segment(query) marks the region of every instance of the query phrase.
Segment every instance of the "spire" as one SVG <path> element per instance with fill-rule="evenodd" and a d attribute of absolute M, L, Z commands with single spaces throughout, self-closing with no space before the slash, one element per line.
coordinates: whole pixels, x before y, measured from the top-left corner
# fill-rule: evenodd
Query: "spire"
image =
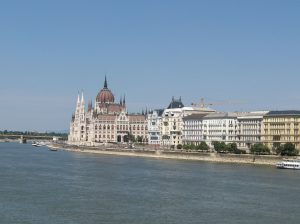
<path fill-rule="evenodd" d="M 125 95 L 124 93 L 123 101 L 123 105 L 124 107 L 126 103 L 125 100 Z"/>
<path fill-rule="evenodd" d="M 81 103 L 82 104 L 84 104 L 84 97 L 83 90 L 82 90 Z"/>
<path fill-rule="evenodd" d="M 146 106 L 145 116 L 146 115 L 148 115 L 148 110 Z"/>
<path fill-rule="evenodd" d="M 122 105 L 122 97 L 120 97 L 120 105 Z"/>
<path fill-rule="evenodd" d="M 80 104 L 80 98 L 79 91 L 78 91 L 77 104 L 77 105 Z"/>
<path fill-rule="evenodd" d="M 106 75 L 105 75 L 104 88 L 108 88 Z"/>
<path fill-rule="evenodd" d="M 88 106 L 88 111 L 92 111 L 92 100 L 90 100 Z"/>

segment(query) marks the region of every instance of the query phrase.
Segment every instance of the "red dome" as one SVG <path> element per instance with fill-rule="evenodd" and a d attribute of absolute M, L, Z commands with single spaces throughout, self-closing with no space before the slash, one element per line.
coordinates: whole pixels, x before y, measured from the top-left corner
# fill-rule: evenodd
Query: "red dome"
<path fill-rule="evenodd" d="M 110 90 L 108 88 L 106 77 L 105 75 L 105 77 L 104 88 L 99 92 L 96 98 L 96 101 L 102 103 L 114 103 L 114 96 Z"/>
<path fill-rule="evenodd" d="M 96 101 L 102 103 L 114 103 L 114 96 L 110 90 L 106 88 L 105 88 L 101 90 L 98 94 L 96 98 Z"/>

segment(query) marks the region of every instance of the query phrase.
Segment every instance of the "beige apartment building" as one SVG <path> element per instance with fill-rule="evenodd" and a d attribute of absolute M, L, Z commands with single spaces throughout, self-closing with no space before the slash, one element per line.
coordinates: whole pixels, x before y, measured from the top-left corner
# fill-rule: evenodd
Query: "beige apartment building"
<path fill-rule="evenodd" d="M 299 131 L 300 117 L 300 111 L 290 110 L 288 111 L 271 111 L 265 115 L 264 114 L 263 121 L 263 129 L 262 142 L 267 145 L 270 149 L 274 149 L 280 145 L 289 142 L 295 144 L 296 148 L 300 150 L 300 135 Z"/>

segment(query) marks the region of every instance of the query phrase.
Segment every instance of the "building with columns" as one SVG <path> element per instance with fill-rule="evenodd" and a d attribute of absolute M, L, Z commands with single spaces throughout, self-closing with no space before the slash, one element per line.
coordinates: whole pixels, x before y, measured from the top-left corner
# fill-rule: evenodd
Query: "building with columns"
<path fill-rule="evenodd" d="M 94 145 L 106 143 L 128 143 L 130 138 L 140 139 L 144 142 L 148 142 L 148 125 L 145 115 L 135 114 L 128 114 L 126 107 L 126 103 L 125 96 L 121 98 L 119 103 L 116 103 L 114 95 L 108 87 L 106 76 L 103 89 L 101 89 L 96 97 L 94 107 L 91 101 L 88 103 L 88 107 L 86 111 L 84 96 L 78 97 L 75 112 L 72 117 L 70 128 L 70 133 L 68 137 L 68 143 L 78 145 Z"/>

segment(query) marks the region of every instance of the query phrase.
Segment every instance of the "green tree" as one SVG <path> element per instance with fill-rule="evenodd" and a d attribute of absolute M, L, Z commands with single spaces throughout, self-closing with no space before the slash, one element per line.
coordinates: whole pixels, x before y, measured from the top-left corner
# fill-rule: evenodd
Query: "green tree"
<path fill-rule="evenodd" d="M 183 149 L 187 150 L 188 148 L 189 150 L 189 145 L 188 144 L 184 144 L 183 147 Z"/>
<path fill-rule="evenodd" d="M 142 143 L 143 141 L 143 137 L 141 136 L 137 136 L 136 140 L 138 143 Z"/>
<path fill-rule="evenodd" d="M 250 151 L 252 154 L 263 155 L 270 154 L 270 149 L 265 145 L 261 143 L 257 143 L 253 145 L 252 145 L 250 149 Z"/>
<path fill-rule="evenodd" d="M 283 144 L 285 145 L 281 145 L 276 149 L 276 153 L 281 155 L 284 156 L 294 156 L 298 155 L 299 151 L 295 148 L 295 145 L 289 142 L 290 143 Z"/>
<path fill-rule="evenodd" d="M 198 146 L 198 149 L 202 151 L 208 151 L 209 149 L 209 147 L 206 142 L 202 141 Z"/>
<path fill-rule="evenodd" d="M 228 150 L 228 146 L 224 143 L 226 142 L 221 142 L 215 141 L 217 142 L 213 142 L 213 144 L 215 151 L 217 151 L 219 153 L 226 153 Z"/>
<path fill-rule="evenodd" d="M 183 146 L 180 144 L 178 144 L 177 147 L 177 149 L 182 149 Z"/>

